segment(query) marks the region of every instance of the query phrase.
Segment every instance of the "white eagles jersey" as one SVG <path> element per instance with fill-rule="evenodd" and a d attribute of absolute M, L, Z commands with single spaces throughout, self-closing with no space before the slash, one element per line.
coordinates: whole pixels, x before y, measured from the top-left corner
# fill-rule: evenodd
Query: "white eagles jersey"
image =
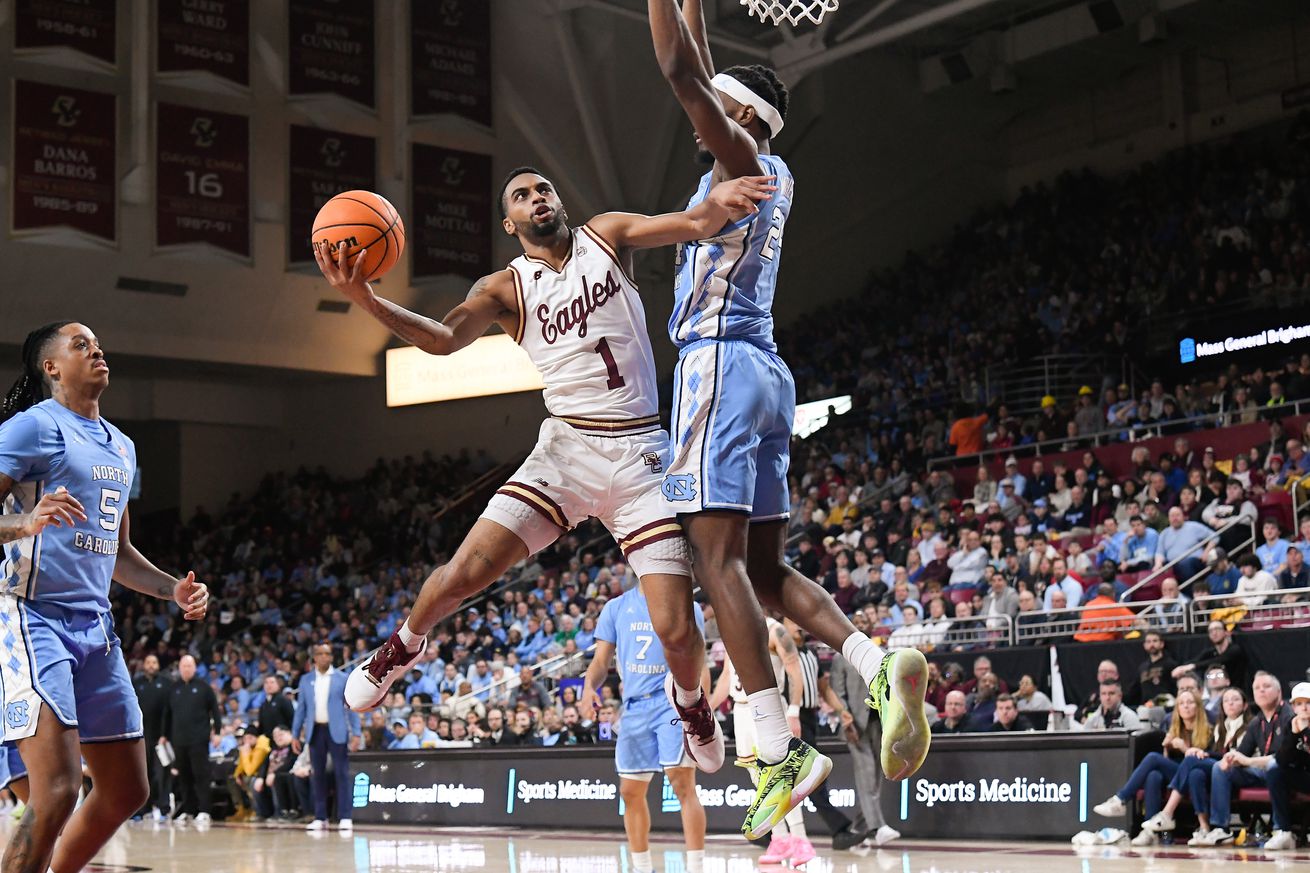
<path fill-rule="evenodd" d="M 730 698 L 736 703 L 744 704 L 748 702 L 748 696 L 741 684 L 739 675 L 730 658 L 725 657 L 724 664 L 724 669 L 730 671 L 729 688 Z M 781 692 L 785 685 L 785 671 L 781 657 L 770 647 L 769 654 L 778 689 Z M 766 630 L 770 637 L 779 629 L 785 629 L 781 623 L 770 617 L 766 616 Z"/>
<path fill-rule="evenodd" d="M 659 428 L 656 373 L 642 304 L 636 283 L 627 276 L 612 245 L 585 224 L 572 230 L 570 254 L 558 272 L 546 262 L 522 255 L 510 263 L 520 314 L 516 341 L 524 348 L 544 379 L 544 401 L 550 414 L 583 431 L 606 435 L 633 434 Z"/>

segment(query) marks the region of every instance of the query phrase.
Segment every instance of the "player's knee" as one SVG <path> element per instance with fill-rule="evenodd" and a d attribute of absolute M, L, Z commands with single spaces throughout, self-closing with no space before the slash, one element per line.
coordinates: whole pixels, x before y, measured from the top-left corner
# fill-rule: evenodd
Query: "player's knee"
<path fill-rule="evenodd" d="M 626 804 L 632 804 L 644 801 L 647 791 L 648 783 L 644 781 L 634 779 L 620 778 L 620 793 Z"/>
<path fill-rule="evenodd" d="M 81 774 L 74 769 L 68 769 L 41 780 L 39 787 L 36 780 L 32 780 L 31 807 L 40 810 L 40 814 L 56 821 L 63 821 L 70 817 L 76 805 L 81 785 Z"/>
<path fill-rule="evenodd" d="M 437 571 L 440 575 L 440 587 L 449 593 L 458 595 L 462 600 L 481 592 L 485 586 L 478 572 L 484 564 L 481 560 L 458 553 L 449 562 Z"/>
<path fill-rule="evenodd" d="M 688 772 L 684 775 L 675 772 L 670 774 L 670 781 L 676 797 L 684 804 L 697 798 L 694 779 L 694 771 L 690 768 L 683 768 Z"/>

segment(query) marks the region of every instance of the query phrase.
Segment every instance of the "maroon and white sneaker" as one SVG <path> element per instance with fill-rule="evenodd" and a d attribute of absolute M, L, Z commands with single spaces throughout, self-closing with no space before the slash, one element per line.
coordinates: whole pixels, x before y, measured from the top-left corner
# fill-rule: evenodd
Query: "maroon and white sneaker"
<path fill-rule="evenodd" d="M 345 698 L 348 705 L 353 711 L 362 712 L 371 709 L 380 703 L 395 680 L 404 674 L 425 653 L 428 642 L 425 636 L 416 652 L 409 652 L 396 631 L 388 641 L 376 650 L 348 676 L 345 689 Z"/>
<path fill-rule="evenodd" d="M 667 698 L 679 716 L 684 730 L 684 747 L 699 770 L 708 773 L 714 773 L 722 767 L 725 759 L 725 743 L 721 727 L 708 705 L 708 701 L 703 691 L 696 705 L 686 708 L 677 703 L 673 675 L 668 673 L 665 680 L 665 690 Z"/>

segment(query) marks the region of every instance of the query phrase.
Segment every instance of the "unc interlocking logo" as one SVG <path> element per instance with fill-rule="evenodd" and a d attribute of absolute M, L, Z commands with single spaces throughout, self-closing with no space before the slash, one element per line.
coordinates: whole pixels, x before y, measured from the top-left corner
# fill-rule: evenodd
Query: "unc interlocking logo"
<path fill-rule="evenodd" d="M 28 725 L 30 720 L 29 705 L 26 701 L 17 701 L 7 705 L 5 718 L 8 726 L 16 729 L 24 727 Z"/>
<path fill-rule="evenodd" d="M 650 467 L 652 474 L 658 474 L 663 472 L 663 464 L 661 456 L 658 452 L 647 452 L 642 455 L 644 464 Z"/>
<path fill-rule="evenodd" d="M 691 501 L 696 497 L 697 493 L 695 489 L 695 476 L 691 474 L 667 474 L 664 479 L 661 488 L 662 494 L 667 500 L 676 502 L 681 501 Z"/>

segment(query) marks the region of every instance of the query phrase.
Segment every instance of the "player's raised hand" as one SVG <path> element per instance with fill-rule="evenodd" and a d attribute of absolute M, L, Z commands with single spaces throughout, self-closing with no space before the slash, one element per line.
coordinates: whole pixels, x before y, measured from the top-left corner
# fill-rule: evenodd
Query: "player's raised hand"
<path fill-rule="evenodd" d="M 314 244 L 315 259 L 322 273 L 332 286 L 337 289 L 352 302 L 363 305 L 374 297 L 373 290 L 363 276 L 363 265 L 367 250 L 362 248 L 352 260 L 346 256 L 347 244 L 343 241 L 335 249 L 323 244 Z"/>
<path fill-rule="evenodd" d="M 24 533 L 27 537 L 39 535 L 47 526 L 62 527 L 74 527 L 78 521 L 87 521 L 87 516 L 80 502 L 69 493 L 65 487 L 59 486 L 55 491 L 44 495 L 30 514 Z"/>
<path fill-rule="evenodd" d="M 191 621 L 203 619 L 206 615 L 209 596 L 208 587 L 203 583 L 197 582 L 193 571 L 189 571 L 185 578 L 181 579 L 174 588 L 173 599 L 183 611 L 185 619 Z"/>
<path fill-rule="evenodd" d="M 738 218 L 757 213 L 757 203 L 767 200 L 777 191 L 777 186 L 773 184 L 777 176 L 745 176 L 719 183 L 710 192 L 707 199 L 716 204 L 729 210 Z"/>

